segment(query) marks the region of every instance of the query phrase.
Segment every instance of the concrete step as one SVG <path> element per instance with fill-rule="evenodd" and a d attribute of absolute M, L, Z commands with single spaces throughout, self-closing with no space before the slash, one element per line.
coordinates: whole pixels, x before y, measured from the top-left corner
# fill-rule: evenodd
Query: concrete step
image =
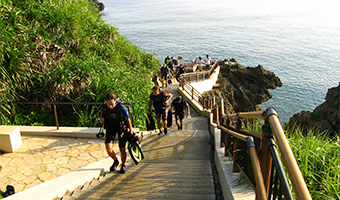
<path fill-rule="evenodd" d="M 119 181 L 114 180 L 110 182 L 101 182 L 97 184 L 94 184 L 88 187 L 88 190 L 78 190 L 81 194 L 93 191 L 109 192 L 128 191 L 132 193 L 143 191 L 150 191 L 151 188 L 153 192 L 170 193 L 195 194 L 215 194 L 214 188 L 210 185 L 211 183 L 210 181 L 206 182 L 203 179 L 199 180 L 192 180 L 188 181 L 186 178 L 184 181 L 180 179 L 174 180 L 176 179 L 166 180 L 163 178 L 156 178 L 152 180 L 150 179 L 139 179 Z"/>
<path fill-rule="evenodd" d="M 152 180 L 142 179 L 141 179 L 137 181 L 129 180 L 120 181 L 102 182 L 95 182 L 87 187 L 87 191 L 100 189 L 101 190 L 114 190 L 121 187 L 130 191 L 140 191 L 141 189 L 156 188 L 163 188 L 165 187 L 173 189 L 184 190 L 200 190 L 197 192 L 205 191 L 209 193 L 211 193 L 213 190 L 212 184 L 212 180 L 202 181 L 204 180 L 181 180 L 181 182 L 174 182 L 174 179 L 170 180 L 166 180 L 166 182 L 164 178 L 156 178 Z M 85 191 L 84 189 L 81 190 Z"/>
<path fill-rule="evenodd" d="M 179 187 L 186 187 L 194 185 L 197 185 L 197 187 L 201 187 L 202 186 L 207 187 L 212 186 L 209 184 L 213 184 L 213 179 L 204 179 L 194 178 L 196 179 L 186 177 L 180 178 L 176 177 L 172 178 L 156 177 L 158 178 L 145 178 L 135 179 L 137 178 L 131 179 L 127 178 L 122 180 L 117 178 L 117 180 L 111 179 L 104 181 L 93 182 L 89 187 L 89 189 L 99 184 L 100 184 L 102 188 L 103 185 L 109 185 L 113 187 L 117 185 L 118 184 L 122 184 L 120 185 L 124 186 L 131 183 L 131 182 L 140 184 L 142 182 L 151 186 L 152 186 L 152 184 L 158 185 L 159 184 L 167 184 L 172 185 L 176 184 L 178 188 Z"/>
<path fill-rule="evenodd" d="M 72 195 L 72 197 L 65 197 L 62 199 L 109 199 L 111 198 L 118 199 L 134 198 L 151 199 L 215 199 L 215 191 L 213 185 L 213 179 L 211 174 L 207 175 L 195 174 L 190 175 L 176 174 L 170 174 L 176 172 L 170 171 L 167 175 L 166 171 L 161 172 L 157 171 L 155 175 L 151 173 L 144 173 L 144 171 L 137 170 L 133 170 L 129 170 L 126 174 L 120 174 L 116 172 L 106 174 L 101 180 L 97 181 L 98 180 L 93 181 L 89 186 L 86 186 L 86 190 L 76 190 Z"/>
<path fill-rule="evenodd" d="M 126 195 L 119 195 L 95 197 L 83 196 L 79 196 L 75 197 L 69 196 L 63 198 L 62 200 L 102 200 L 113 199 L 117 200 L 126 199 L 147 199 L 176 200 L 198 200 L 196 199 L 203 200 L 215 200 L 217 196 L 213 195 L 201 195 L 193 194 L 189 195 L 185 194 L 157 194 L 153 193 L 153 194 L 146 193 L 140 194 L 142 193 L 136 194 L 131 194 L 127 193 Z"/>
<path fill-rule="evenodd" d="M 167 135 L 157 135 L 155 134 L 145 135 L 141 144 L 145 159 L 141 161 L 138 165 L 131 164 L 127 165 L 127 173 L 121 174 L 117 171 L 105 174 L 99 181 L 95 180 L 81 190 L 74 191 L 72 195 L 64 198 L 62 200 L 73 199 L 174 199 L 178 200 L 185 199 L 216 199 L 213 176 L 211 168 L 210 157 L 210 149 L 209 145 L 210 137 L 207 124 L 208 119 L 205 117 L 193 117 L 191 120 L 184 119 L 184 123 L 183 130 L 178 130 L 173 120 L 173 126 L 169 128 Z"/>
<path fill-rule="evenodd" d="M 199 194 L 191 193 L 193 194 L 181 193 L 180 191 L 172 192 L 168 192 L 166 188 L 162 193 L 159 192 L 153 188 L 147 191 L 143 190 L 142 190 L 138 192 L 122 191 L 114 192 L 98 192 L 98 191 L 95 193 L 76 196 L 73 196 L 77 198 L 75 199 L 84 198 L 99 198 L 104 199 L 102 198 L 109 199 L 161 199 L 214 199 L 216 198 L 214 194 Z"/>
<path fill-rule="evenodd" d="M 195 167 L 196 166 L 190 167 L 176 167 L 170 168 L 166 166 L 165 166 L 162 168 L 158 166 L 154 166 L 156 167 L 148 167 L 144 169 L 139 170 L 134 168 L 127 168 L 128 171 L 133 171 L 134 173 L 151 174 L 155 175 L 164 174 L 174 175 L 179 174 L 184 174 L 193 176 L 198 174 L 203 175 L 212 175 L 212 170 L 207 167 L 199 167 L 201 166 Z"/>
<path fill-rule="evenodd" d="M 143 161 L 136 166 L 130 166 L 125 174 L 121 174 L 117 171 L 108 173 L 98 181 L 96 180 L 81 190 L 74 191 L 71 197 L 65 197 L 62 199 L 108 199 L 112 198 L 117 199 L 124 199 L 128 198 L 135 199 L 175 199 L 215 199 L 215 195 L 214 184 L 210 166 L 210 161 L 204 160 L 188 160 L 167 159 L 163 160 L 151 160 Z"/>

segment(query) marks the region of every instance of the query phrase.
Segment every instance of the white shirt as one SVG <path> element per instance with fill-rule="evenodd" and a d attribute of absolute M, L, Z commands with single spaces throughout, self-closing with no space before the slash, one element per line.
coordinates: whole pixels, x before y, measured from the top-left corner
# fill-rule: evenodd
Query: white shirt
<path fill-rule="evenodd" d="M 206 65 L 210 65 L 211 61 L 211 58 L 209 56 L 207 59 L 206 57 L 205 63 Z"/>
<path fill-rule="evenodd" d="M 203 60 L 201 59 L 202 60 L 198 60 L 198 65 L 201 66 L 203 65 Z"/>

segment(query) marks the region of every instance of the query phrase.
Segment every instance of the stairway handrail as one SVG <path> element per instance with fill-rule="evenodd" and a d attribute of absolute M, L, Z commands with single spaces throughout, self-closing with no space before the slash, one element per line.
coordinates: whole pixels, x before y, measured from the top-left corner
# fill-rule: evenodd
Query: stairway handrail
<path fill-rule="evenodd" d="M 191 96 L 191 100 L 193 100 L 199 104 L 203 107 L 204 107 L 200 101 L 200 99 L 203 99 L 202 95 L 192 86 L 184 79 L 180 78 L 179 81 L 180 79 L 180 87 L 182 87 L 182 90 L 187 92 Z M 193 97 L 197 97 L 197 99 L 195 98 Z"/>
<path fill-rule="evenodd" d="M 212 65 L 208 71 L 197 72 L 193 72 L 182 74 L 183 78 L 185 78 L 189 77 L 190 80 L 192 75 L 197 77 L 202 76 L 203 78 L 202 82 L 203 81 L 205 80 L 204 78 L 207 74 L 207 78 L 208 80 L 216 68 L 217 67 L 219 66 L 219 60 L 216 58 L 215 58 L 216 60 L 213 65 Z M 193 64 L 196 58 L 192 60 Z M 196 82 L 199 82 L 198 78 L 197 80 L 196 78 Z M 192 82 L 190 81 L 189 81 L 190 83 Z"/>
<path fill-rule="evenodd" d="M 219 61 L 220 60 L 216 59 L 215 63 L 212 65 L 209 71 L 201 72 L 188 73 L 182 74 L 179 78 L 179 88 L 182 88 L 182 90 L 187 92 L 191 97 L 191 99 L 198 103 L 203 109 L 204 110 L 209 108 L 208 104 L 212 110 L 216 103 L 213 106 L 211 100 L 209 100 L 205 98 L 203 98 L 202 94 L 198 91 L 192 86 L 190 85 L 191 83 L 191 79 L 192 75 L 195 75 L 197 77 L 195 82 L 204 81 L 205 78 L 203 78 L 207 75 L 208 80 L 214 71 L 219 65 Z M 202 76 L 202 80 L 199 80 L 199 76 Z M 196 58 L 192 60 L 193 64 Z M 190 79 L 187 82 L 186 78 Z M 193 98 L 196 97 L 198 98 Z"/>
<path fill-rule="evenodd" d="M 266 119 L 268 122 L 275 138 L 283 160 L 283 162 L 286 168 L 294 191 L 297 199 L 305 200 L 312 199 L 307 186 L 291 149 L 288 142 L 281 125 L 277 114 L 274 108 L 269 108 L 265 111 L 245 112 L 241 112 L 234 114 L 229 114 L 221 117 L 224 118 L 229 118 L 233 117 L 240 118 L 251 118 Z"/>
<path fill-rule="evenodd" d="M 257 153 L 255 147 L 254 140 L 252 136 L 247 136 L 228 129 L 220 125 L 217 125 L 217 129 L 218 128 L 230 134 L 243 141 L 247 143 L 249 152 L 249 157 L 250 155 L 252 167 L 255 178 L 256 184 L 256 194 L 259 195 L 259 199 L 264 200 L 266 199 L 266 193 L 267 195 L 266 189 L 264 183 L 263 176 L 261 170 L 260 164 Z"/>
<path fill-rule="evenodd" d="M 297 198 L 298 199 L 305 200 L 312 199 L 306 184 L 299 167 L 291 149 L 288 142 L 287 138 L 286 138 L 278 117 L 277 112 L 273 109 L 268 109 L 264 112 L 266 113 L 266 117 L 268 121 L 273 132 L 275 138 L 277 142 L 278 147 L 281 153 L 282 158 L 285 165 L 287 169 L 289 177 L 291 180 L 292 186 Z"/>
<path fill-rule="evenodd" d="M 59 122 L 58 118 L 57 109 L 56 105 L 100 105 L 104 103 L 102 102 L 11 102 L 14 104 L 21 104 L 26 105 L 24 104 L 33 105 L 52 105 L 53 107 L 56 124 L 56 127 L 58 131 L 59 129 Z M 122 102 L 123 105 L 128 105 L 127 107 L 129 115 L 130 115 L 130 107 L 128 106 L 132 106 L 137 103 L 133 102 Z"/>

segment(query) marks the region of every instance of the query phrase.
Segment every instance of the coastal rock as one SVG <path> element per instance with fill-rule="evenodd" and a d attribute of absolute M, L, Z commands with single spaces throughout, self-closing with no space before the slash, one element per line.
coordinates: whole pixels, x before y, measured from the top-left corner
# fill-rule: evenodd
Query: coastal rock
<path fill-rule="evenodd" d="M 221 87 L 210 91 L 223 97 L 225 105 L 225 112 L 228 114 L 240 112 L 251 111 L 256 111 L 261 109 L 256 105 L 258 105 L 272 98 L 272 96 L 269 91 L 269 89 L 274 89 L 282 86 L 282 83 L 278 77 L 272 72 L 266 70 L 260 65 L 254 68 L 250 67 L 246 67 L 246 68 L 241 65 L 233 58 L 233 59 L 221 61 L 219 64 L 221 66 L 220 73 L 217 83 Z"/>
<path fill-rule="evenodd" d="M 325 98 L 325 102 L 315 108 L 313 112 L 305 111 L 296 114 L 289 120 L 288 125 L 289 129 L 293 130 L 298 129 L 302 129 L 305 136 L 310 129 L 316 130 L 320 130 L 320 132 L 329 131 L 330 136 L 340 135 L 340 81 L 339 86 L 329 89 L 327 93 Z"/>
<path fill-rule="evenodd" d="M 99 11 L 103 11 L 105 8 L 104 4 L 103 3 L 98 1 L 99 0 L 92 0 L 92 1 L 99 10 Z"/>

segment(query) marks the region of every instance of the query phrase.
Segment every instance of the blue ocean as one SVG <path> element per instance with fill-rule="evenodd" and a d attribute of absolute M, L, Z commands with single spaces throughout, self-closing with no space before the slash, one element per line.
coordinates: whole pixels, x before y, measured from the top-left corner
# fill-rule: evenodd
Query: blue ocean
<path fill-rule="evenodd" d="M 261 65 L 266 69 L 273 72 L 281 79 L 283 86 L 271 91 L 273 98 L 261 105 L 262 108 L 273 107 L 277 110 L 282 123 L 286 122 L 295 114 L 302 111 L 313 111 L 315 107 L 322 103 L 329 88 L 338 86 L 340 78 L 340 0 L 279 0 L 275 1 L 263 0 L 240 0 L 236 1 L 220 0 L 205 1 L 201 0 L 188 0 L 184 1 L 176 0 L 101 0 L 105 5 L 105 9 L 102 13 L 102 19 L 118 28 L 121 34 L 134 44 L 147 52 L 154 53 L 162 63 L 167 55 L 175 57 L 181 56 L 187 60 L 208 54 L 212 57 L 222 60 L 226 58 L 234 58 L 243 66 L 255 67 Z"/>

